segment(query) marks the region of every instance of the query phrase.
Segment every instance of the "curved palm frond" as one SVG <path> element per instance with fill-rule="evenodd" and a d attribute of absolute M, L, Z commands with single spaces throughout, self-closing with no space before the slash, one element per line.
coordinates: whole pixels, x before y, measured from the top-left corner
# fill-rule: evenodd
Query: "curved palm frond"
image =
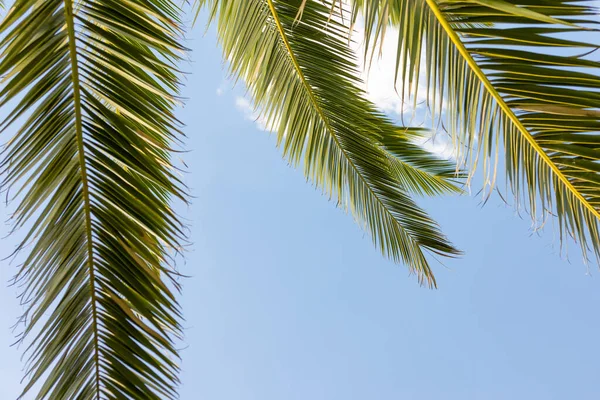
<path fill-rule="evenodd" d="M 179 9 L 171 3 L 157 0 L 102 0 L 74 2 L 70 0 L 16 0 L 0 25 L 1 39 L 0 75 L 4 77 L 0 91 L 0 106 L 12 106 L 0 129 L 13 133 L 3 152 L 4 189 L 15 188 L 18 204 L 13 219 L 15 227 L 31 226 L 16 253 L 29 248 L 15 279 L 22 284 L 25 328 L 20 339 L 28 342 L 26 375 L 29 379 L 22 395 L 36 389 L 35 399 L 176 399 L 177 352 L 173 342 L 180 332 L 180 310 L 172 290 L 178 289 L 175 270 L 167 260 L 183 239 L 182 225 L 168 204 L 174 196 L 184 199 L 180 183 L 171 166 L 169 145 L 180 137 L 173 111 L 179 78 L 174 66 L 182 49 L 180 45 Z"/>
<path fill-rule="evenodd" d="M 411 130 L 401 131 L 386 119 L 365 98 L 359 84 L 354 57 L 347 44 L 348 27 L 329 19 L 332 3 L 304 2 L 297 0 L 201 0 L 198 6 L 208 6 L 212 17 L 218 19 L 218 34 L 224 50 L 224 57 L 230 64 L 233 73 L 245 81 L 257 105 L 277 131 L 277 140 L 285 155 L 294 166 L 303 161 L 306 176 L 337 199 L 338 203 L 351 211 L 360 224 L 368 229 L 383 253 L 396 261 L 403 261 L 423 281 L 435 286 L 435 281 L 424 252 L 428 251 L 446 256 L 454 256 L 459 253 L 440 232 L 437 225 L 410 199 L 408 190 L 420 193 L 456 191 L 450 180 L 455 168 L 445 161 L 438 160 L 410 142 Z M 387 150 L 382 143 L 391 137 L 397 138 L 396 145 Z M 296 18 L 301 5 L 305 6 L 300 20 Z"/>
<path fill-rule="evenodd" d="M 401 187 L 413 194 L 424 196 L 442 195 L 452 193 L 462 193 L 462 189 L 457 186 L 458 182 L 464 177 L 464 172 L 457 170 L 454 163 L 440 158 L 427 151 L 421 146 L 415 143 L 431 137 L 431 133 L 428 129 L 416 128 L 406 128 L 392 127 L 386 120 L 385 127 L 379 133 L 377 143 L 388 159 L 395 179 L 399 181 Z"/>
<path fill-rule="evenodd" d="M 386 24 L 392 24 L 399 29 L 398 75 L 402 80 L 405 96 L 411 95 L 419 84 L 421 69 L 425 69 L 429 106 L 455 139 L 460 161 L 471 165 L 473 171 L 480 162 L 486 169 L 486 185 L 494 186 L 498 151 L 504 149 L 506 176 L 517 199 L 524 199 L 533 218 L 556 215 L 562 240 L 567 235 L 578 241 L 586 264 L 591 254 L 600 258 L 600 94 L 598 82 L 600 77 L 600 62 L 593 59 L 597 44 L 597 10 L 591 1 L 549 0 L 402 0 L 355 0 L 355 17 L 362 11 L 367 22 L 367 35 L 372 48 L 383 39 Z M 446 116 L 440 113 L 442 97 L 448 102 Z"/>

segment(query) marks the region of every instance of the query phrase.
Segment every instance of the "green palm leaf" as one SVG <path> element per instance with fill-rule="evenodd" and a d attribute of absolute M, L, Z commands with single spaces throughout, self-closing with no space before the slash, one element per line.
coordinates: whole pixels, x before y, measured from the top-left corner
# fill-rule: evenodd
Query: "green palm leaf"
<path fill-rule="evenodd" d="M 413 94 L 419 84 L 421 69 L 425 69 L 429 106 L 456 140 L 460 162 L 470 163 L 473 172 L 479 163 L 486 167 L 486 184 L 494 185 L 498 151 L 504 149 L 506 175 L 517 198 L 523 198 L 533 218 L 556 215 L 562 240 L 567 235 L 578 241 L 586 264 L 590 256 L 600 257 L 600 163 L 599 140 L 600 120 L 599 63 L 587 54 L 599 47 L 593 41 L 598 12 L 589 1 L 550 0 L 468 0 L 464 1 L 418 0 L 356 0 L 355 17 L 362 11 L 367 22 L 367 34 L 372 51 L 385 35 L 384 27 L 391 23 L 399 29 L 398 74 L 402 81 L 406 98 Z M 440 113 L 442 97 L 449 102 L 446 116 Z"/>
<path fill-rule="evenodd" d="M 3 153 L 4 188 L 16 187 L 19 203 L 13 218 L 16 227 L 31 226 L 17 252 L 29 247 L 16 278 L 22 284 L 26 326 L 21 339 L 29 342 L 25 394 L 39 383 L 36 399 L 175 399 L 178 367 L 174 341 L 179 332 L 180 310 L 172 291 L 177 288 L 176 275 L 167 258 L 181 247 L 182 227 L 169 205 L 171 197 L 185 198 L 170 163 L 169 145 L 180 136 L 173 113 L 178 79 L 174 65 L 183 49 L 180 45 L 179 8 L 161 0 L 99 0 L 74 3 L 70 0 L 16 0 L 0 25 L 1 40 L 0 73 L 3 77 L 0 105 L 15 104 L 0 128 L 4 131 L 18 124 Z"/>
<path fill-rule="evenodd" d="M 450 180 L 455 169 L 448 163 L 437 159 L 411 143 L 411 138 L 419 133 L 415 131 L 399 129 L 387 120 L 364 97 L 359 85 L 354 57 L 347 44 L 348 26 L 329 20 L 332 3 L 304 2 L 297 0 L 201 0 L 198 6 L 208 6 L 213 18 L 218 18 L 218 34 L 224 50 L 224 58 L 229 61 L 232 71 L 246 82 L 256 104 L 277 131 L 278 142 L 293 166 L 303 162 L 306 175 L 320 187 L 337 198 L 340 205 L 350 210 L 361 225 L 367 228 L 381 251 L 394 260 L 404 262 L 423 281 L 435 286 L 435 281 L 424 251 L 447 256 L 459 254 L 440 232 L 436 224 L 409 198 L 409 191 L 420 193 L 435 193 L 456 191 Z M 305 6 L 300 20 L 296 18 L 301 5 Z M 385 147 L 395 137 L 395 144 Z"/>

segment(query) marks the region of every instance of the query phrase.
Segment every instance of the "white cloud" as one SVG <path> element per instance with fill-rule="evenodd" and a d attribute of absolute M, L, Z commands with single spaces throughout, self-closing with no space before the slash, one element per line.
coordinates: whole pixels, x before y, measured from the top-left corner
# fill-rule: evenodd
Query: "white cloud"
<path fill-rule="evenodd" d="M 410 126 L 421 126 L 430 127 L 432 123 L 431 118 L 428 114 L 425 105 L 427 98 L 426 86 L 424 80 L 427 74 L 424 70 L 425 62 L 421 62 L 420 83 L 416 96 L 417 108 L 413 108 L 416 99 L 401 99 L 402 82 L 398 82 L 398 88 L 394 85 L 396 66 L 396 60 L 399 34 L 397 29 L 388 28 L 382 48 L 379 56 L 376 54 L 369 69 L 365 68 L 364 57 L 364 27 L 359 23 L 355 29 L 355 43 L 353 43 L 353 49 L 356 53 L 362 73 L 361 77 L 365 83 L 365 90 L 369 99 L 380 109 L 395 119 L 402 119 L 404 124 Z M 416 142 L 427 150 L 443 158 L 449 159 L 455 156 L 453 144 L 447 133 L 443 132 L 437 133 L 433 132 L 428 136 L 420 139 Z M 442 110 L 446 105 L 442 104 Z"/>
<path fill-rule="evenodd" d="M 454 148 L 454 146 L 451 140 L 447 134 L 438 134 L 432 133 L 430 136 L 421 138 L 415 142 L 424 148 L 424 149 L 441 157 L 446 159 L 450 159 L 455 158 L 456 154 Z"/>
<path fill-rule="evenodd" d="M 269 124 L 267 120 L 261 115 L 259 111 L 254 108 L 250 100 L 246 98 L 238 95 L 235 99 L 235 104 L 237 109 L 244 115 L 245 119 L 250 120 L 255 122 L 259 129 L 267 131 L 271 131 L 274 129 Z"/>
<path fill-rule="evenodd" d="M 230 89 L 232 88 L 232 84 L 230 80 L 223 80 L 216 90 L 216 92 L 217 96 L 221 96 L 226 93 L 224 92 L 228 89 Z"/>
<path fill-rule="evenodd" d="M 381 57 L 377 56 L 373 59 L 369 70 L 365 64 L 364 49 L 364 33 L 363 28 L 359 26 L 354 37 L 353 49 L 356 53 L 360 68 L 363 72 L 361 76 L 365 83 L 365 89 L 370 100 L 372 101 L 383 111 L 400 115 L 406 110 L 399 95 L 400 90 L 396 91 L 394 85 L 395 63 L 397 40 L 397 33 L 391 32 L 384 42 L 381 53 Z"/>
<path fill-rule="evenodd" d="M 415 103 L 415 98 L 405 98 L 403 103 L 402 94 L 402 82 L 394 83 L 396 72 L 396 62 L 399 33 L 397 29 L 388 26 L 382 48 L 378 47 L 372 61 L 367 60 L 367 65 L 365 65 L 365 58 L 364 27 L 361 20 L 355 28 L 353 48 L 357 56 L 357 60 L 362 71 L 361 77 L 365 83 L 365 88 L 368 98 L 382 110 L 394 117 L 398 118 L 403 116 L 406 123 L 410 121 L 412 125 L 419 125 L 426 122 L 426 112 L 425 103 L 427 99 L 425 61 L 423 56 L 422 63 L 418 88 L 416 95 L 416 110 L 413 107 Z M 416 120 L 409 120 L 413 116 L 417 116 Z"/>
<path fill-rule="evenodd" d="M 242 112 L 245 118 L 249 120 L 253 120 L 257 119 L 258 115 L 256 111 L 249 100 L 241 96 L 237 96 L 235 99 L 235 104 L 237 109 Z"/>

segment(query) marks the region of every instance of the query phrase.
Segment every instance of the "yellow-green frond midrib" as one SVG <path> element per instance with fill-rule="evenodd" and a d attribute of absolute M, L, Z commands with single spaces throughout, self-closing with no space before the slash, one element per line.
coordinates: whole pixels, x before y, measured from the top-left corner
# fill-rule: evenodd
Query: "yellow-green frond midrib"
<path fill-rule="evenodd" d="M 69 45 L 69 52 L 73 83 L 73 96 L 78 159 L 80 165 L 80 169 L 82 184 L 82 195 L 84 203 L 83 207 L 85 223 L 85 230 L 87 246 L 87 261 L 89 272 L 89 280 L 91 304 L 92 316 L 91 320 L 93 332 L 94 362 L 94 372 L 96 398 L 100 400 L 100 371 L 99 348 L 98 316 L 97 307 L 95 269 L 93 255 L 93 245 L 92 222 L 88 175 L 87 170 L 83 132 L 82 108 L 81 103 L 81 90 L 79 78 L 79 73 L 77 53 L 77 44 L 75 32 L 74 9 L 74 5 L 72 0 L 64 0 L 65 16 L 67 26 Z"/>

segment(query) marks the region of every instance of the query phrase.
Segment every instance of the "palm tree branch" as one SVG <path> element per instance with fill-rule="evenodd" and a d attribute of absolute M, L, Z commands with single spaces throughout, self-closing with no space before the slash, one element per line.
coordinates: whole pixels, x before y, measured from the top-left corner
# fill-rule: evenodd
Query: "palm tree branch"
<path fill-rule="evenodd" d="M 339 141 L 327 117 L 321 107 L 314 94 L 312 87 L 308 83 L 304 74 L 297 60 L 293 50 L 288 40 L 272 0 L 267 0 L 269 8 L 283 44 L 306 91 L 312 103 L 314 108 L 324 123 L 326 131 L 330 134 L 332 138 L 359 178 L 373 197 L 379 204 L 384 212 L 388 214 L 390 218 L 394 218 L 393 215 L 373 189 L 368 181 L 367 182 L 360 170 L 353 161 Z M 300 17 L 307 2 L 304 1 L 299 9 L 298 14 Z"/>
<path fill-rule="evenodd" d="M 519 131 L 530 145 L 544 162 L 553 172 L 560 181 L 596 218 L 600 219 L 600 212 L 584 197 L 580 191 L 575 188 L 571 182 L 552 160 L 537 142 L 512 109 L 508 105 L 490 81 L 487 76 L 479 66 L 463 43 L 461 39 L 444 16 L 435 0 L 425 0 L 450 39 L 471 69 L 505 114 Z"/>
<path fill-rule="evenodd" d="M 458 165 L 469 168 L 469 182 L 481 164 L 484 170 L 483 194 L 487 200 L 496 184 L 500 150 L 505 151 L 505 181 L 514 195 L 519 208 L 521 199 L 527 201 L 525 209 L 531 216 L 536 228 L 541 227 L 549 216 L 557 217 L 561 248 L 567 235 L 581 246 L 583 260 L 586 265 L 591 251 L 600 263 L 600 220 L 599 193 L 594 182 L 600 181 L 600 160 L 592 144 L 598 142 L 600 97 L 597 81 L 600 63 L 592 58 L 598 46 L 591 36 L 597 33 L 598 22 L 588 17 L 599 13 L 591 0 L 520 1 L 488 0 L 354 0 L 353 20 L 362 12 L 365 17 L 365 57 L 383 43 L 386 26 L 390 24 L 398 29 L 398 47 L 395 79 L 402 81 L 401 96 L 417 99 L 417 93 L 424 85 L 427 106 L 431 114 L 432 125 L 449 133 L 452 138 Z M 422 58 L 427 62 L 423 69 Z M 421 83 L 421 75 L 427 76 Z"/>
<path fill-rule="evenodd" d="M 451 181 L 454 168 L 445 161 L 436 159 L 428 153 L 410 146 L 411 131 L 396 127 L 369 102 L 360 88 L 354 56 L 347 43 L 348 27 L 330 19 L 332 3 L 323 5 L 315 1 L 306 1 L 301 20 L 297 19 L 301 2 L 292 0 L 203 0 L 198 5 L 210 4 L 210 18 L 218 20 L 218 35 L 233 74 L 245 80 L 253 99 L 270 127 L 277 131 L 277 143 L 294 166 L 303 161 L 305 174 L 326 192 L 337 197 L 338 204 L 350 211 L 357 221 L 372 234 L 373 241 L 385 255 L 396 261 L 406 263 L 410 270 L 417 273 L 420 281 L 426 279 L 430 285 L 436 285 L 424 251 L 449 256 L 459 254 L 439 232 L 438 227 L 409 197 L 409 193 L 430 194 L 457 191 Z M 384 144 L 385 138 L 396 135 L 398 142 L 408 146 L 397 145 L 393 154 Z"/>
<path fill-rule="evenodd" d="M 156 0 L 96 0 L 87 2 L 68 0 L 17 0 L 1 23 L 0 58 L 0 108 L 14 105 L 0 125 L 1 132 L 18 124 L 3 150 L 0 170 L 3 175 L 2 190 L 18 186 L 14 198 L 18 203 L 12 218 L 15 229 L 31 224 L 14 253 L 15 257 L 27 249 L 14 280 L 22 284 L 20 297 L 26 307 L 21 320 L 25 324 L 18 341 L 27 341 L 25 376 L 28 380 L 20 397 L 30 394 L 36 385 L 40 386 L 35 398 L 95 400 L 114 398 L 174 399 L 178 382 L 175 341 L 179 337 L 181 313 L 173 290 L 180 290 L 172 254 L 180 253 L 185 236 L 183 226 L 170 205 L 171 197 L 186 198 L 171 161 L 172 145 L 181 133 L 173 112 L 180 80 L 175 65 L 184 49 L 179 43 L 181 32 L 178 7 Z"/>

